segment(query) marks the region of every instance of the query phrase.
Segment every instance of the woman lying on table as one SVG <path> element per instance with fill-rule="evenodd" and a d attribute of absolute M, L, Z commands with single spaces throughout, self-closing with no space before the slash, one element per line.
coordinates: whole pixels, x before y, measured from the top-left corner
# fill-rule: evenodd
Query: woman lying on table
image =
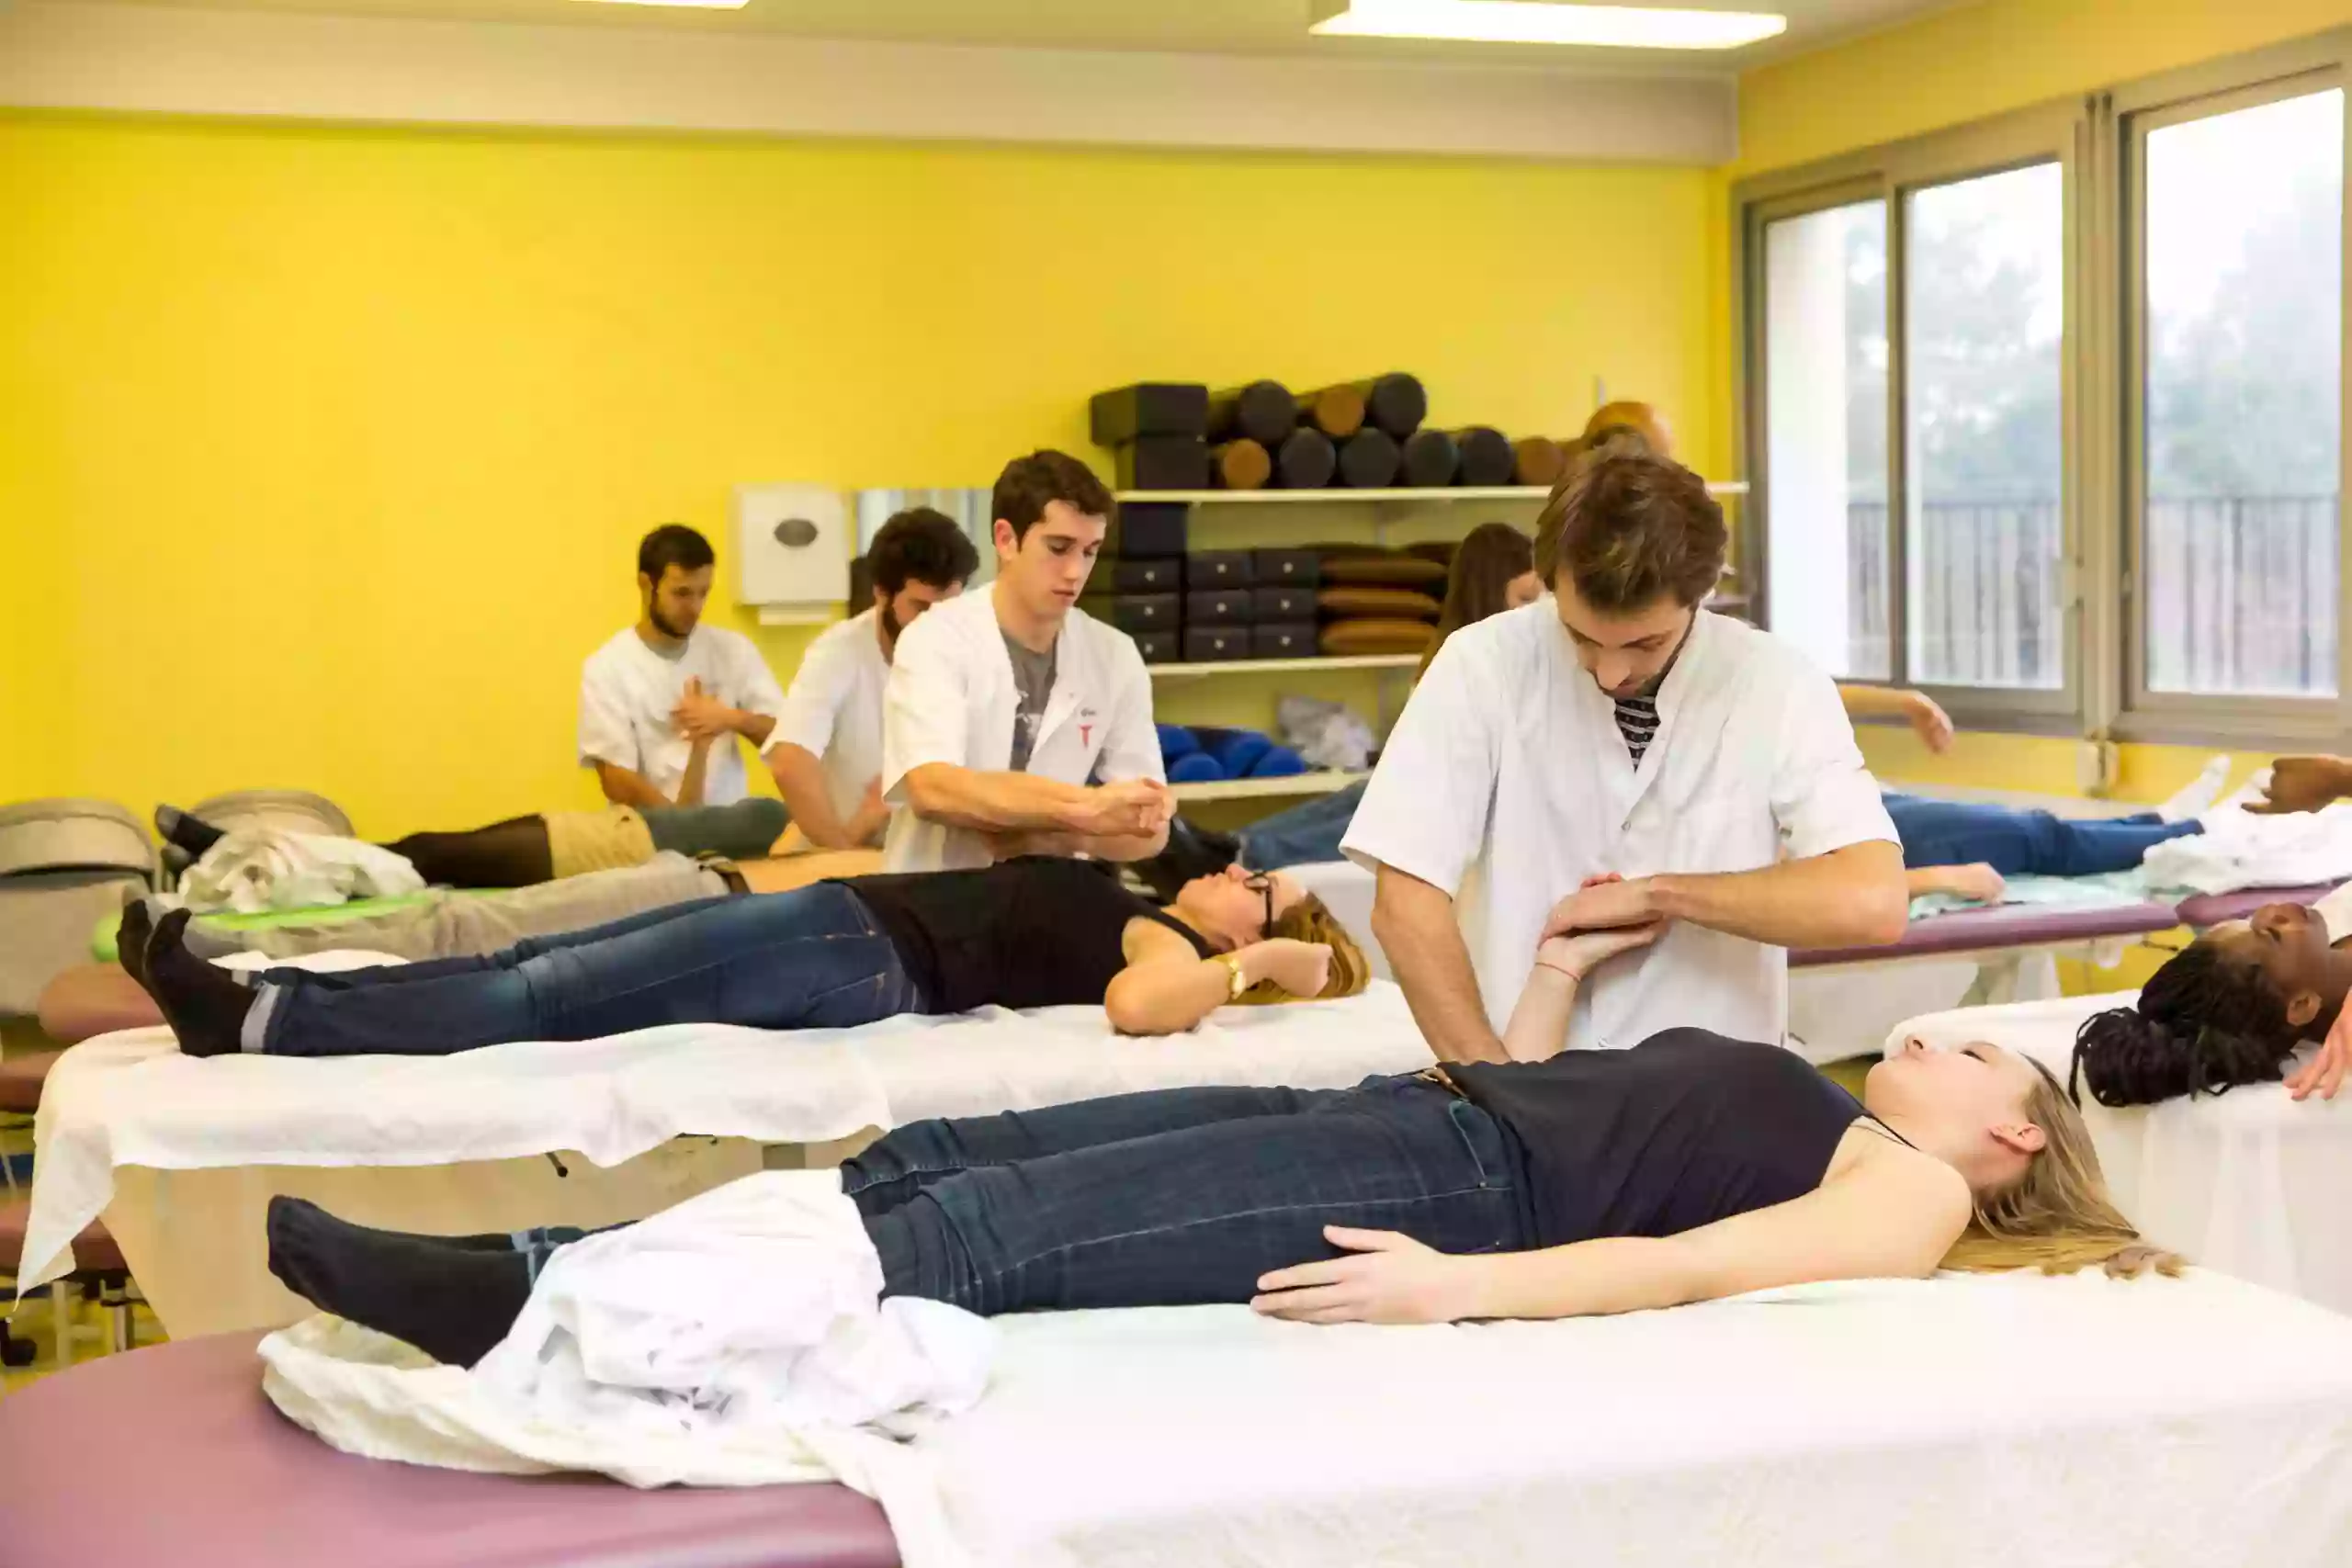
<path fill-rule="evenodd" d="M 1986 1045 L 1946 1054 L 1915 1049 L 1873 1067 L 1860 1102 L 1783 1049 L 1674 1029 L 1628 1051 L 1561 1051 L 1578 981 L 1599 962 L 1656 937 L 1649 930 L 1577 935 L 1546 942 L 1504 1038 L 1517 1063 L 1457 1065 L 1337 1091 L 1206 1087 L 1152 1092 L 982 1118 L 913 1123 L 888 1134 L 842 1171 L 881 1261 L 887 1293 L 936 1299 L 979 1313 L 1226 1303 L 1314 1323 L 1573 1316 L 1661 1307 L 1799 1282 L 2027 1267 L 2175 1271 L 2177 1260 L 2145 1245 L 2108 1199 L 2085 1127 L 2054 1080 L 2026 1059 Z M 323 1309 L 406 1340 L 446 1362 L 470 1365 L 506 1334 L 550 1250 L 582 1233 L 444 1238 L 367 1230 L 282 1197 L 269 1211 L 270 1265 L 280 1280 Z"/>
<path fill-rule="evenodd" d="M 851 1027 L 905 1013 L 956 1013 L 978 1008 L 1102 1004 L 1119 1031 L 1145 1034 L 1184 1032 L 1227 1001 L 1350 996 L 1363 988 L 1369 969 L 1361 952 L 1323 904 L 1281 874 L 1253 875 L 1238 867 L 1186 884 L 1165 909 L 1123 889 L 1107 869 L 1091 861 L 1028 856 L 978 870 L 850 878 L 783 893 L 718 898 L 660 909 L 579 931 L 523 941 L 499 953 L 322 975 L 290 968 L 262 971 L 251 986 L 186 951 L 184 909 L 151 927 L 148 905 L 127 909 L 119 941 L 125 966 L 153 997 L 187 1055 L 445 1055 L 507 1042 L 596 1038 L 659 1025 L 703 1022 L 776 1029 Z"/>

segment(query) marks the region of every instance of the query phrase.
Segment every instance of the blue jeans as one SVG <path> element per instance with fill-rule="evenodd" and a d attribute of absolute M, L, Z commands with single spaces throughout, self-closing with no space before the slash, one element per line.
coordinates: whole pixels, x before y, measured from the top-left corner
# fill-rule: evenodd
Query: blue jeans
<path fill-rule="evenodd" d="M 651 910 L 620 920 L 552 937 L 526 939 L 498 953 L 327 975 L 276 968 L 263 974 L 245 1029 L 247 1048 L 287 1055 L 445 1055 L 512 1041 L 589 1039 L 666 1024 L 705 1022 L 778 1029 L 849 1027 L 922 1009 L 923 1001 L 872 913 L 846 886 L 821 884 L 791 892 L 715 898 Z"/>
<path fill-rule="evenodd" d="M 2104 819 L 2068 819 L 2041 810 L 2022 810 L 1990 804 L 1940 801 L 1888 793 L 1882 797 L 1897 830 L 1907 868 L 1985 863 L 2005 875 L 2086 876 L 2135 869 L 2152 845 L 2203 831 L 2196 820 L 2167 824 L 2154 813 Z"/>
<path fill-rule="evenodd" d="M 1364 795 L 1365 784 L 1360 781 L 1330 795 L 1316 797 L 1252 823 L 1239 830 L 1242 864 L 1253 871 L 1271 871 L 1296 865 L 1340 860 L 1340 843 Z"/>
<path fill-rule="evenodd" d="M 1502 1128 L 1486 1112 L 1441 1086 L 1410 1077 L 1374 1078 L 1351 1090 L 1209 1088 L 1154 1091 L 983 1118 L 914 1122 L 890 1133 L 843 1168 L 844 1189 L 859 1205 L 884 1267 L 887 1293 L 940 1300 L 985 1314 L 1035 1310 L 1247 1302 L 1265 1271 L 1337 1255 L 1322 1233 L 1327 1224 L 1400 1231 L 1447 1253 L 1514 1251 L 1528 1245 L 1513 1161 Z"/>

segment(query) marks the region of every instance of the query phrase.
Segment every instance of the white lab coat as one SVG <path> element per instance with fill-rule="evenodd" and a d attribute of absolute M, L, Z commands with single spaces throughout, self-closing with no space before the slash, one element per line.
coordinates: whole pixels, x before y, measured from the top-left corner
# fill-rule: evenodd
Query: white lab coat
<path fill-rule="evenodd" d="M 1834 683 L 1792 646 L 1731 619 L 1702 612 L 1657 694 L 1659 728 L 1637 772 L 1615 720 L 1613 704 L 1582 668 L 1549 599 L 1454 633 L 1419 684 L 1390 739 L 1342 846 L 1348 857 L 1373 869 L 1385 863 L 1453 896 L 1489 1018 L 1499 1031 L 1524 985 L 1548 909 L 1589 876 L 1743 872 L 1896 835 L 1863 762 Z M 1735 1038 L 1777 1043 L 1786 1032 L 1786 952 L 1681 923 L 1644 953 L 1603 966 L 1579 991 L 1569 1040 L 1578 1046 L 1627 1048 L 1670 1026 L 1704 1027 Z"/>
<path fill-rule="evenodd" d="M 885 845 L 885 871 L 898 873 L 985 867 L 992 859 L 986 839 L 973 831 L 919 818 L 907 805 L 905 776 L 916 767 L 940 762 L 984 773 L 1009 770 L 1019 693 L 990 591 L 975 591 L 925 611 L 899 638 L 887 691 L 882 774 L 887 801 L 895 807 Z M 1074 785 L 1165 776 L 1153 716 L 1149 675 L 1131 637 L 1081 612 L 1070 613 L 1058 634 L 1055 679 L 1025 772 Z"/>
<path fill-rule="evenodd" d="M 837 816 L 845 825 L 864 805 L 865 792 L 881 773 L 884 699 L 891 666 L 881 651 L 877 632 L 878 609 L 871 609 L 826 629 L 808 648 L 788 690 L 771 742 L 798 745 L 819 759 L 829 799 Z"/>

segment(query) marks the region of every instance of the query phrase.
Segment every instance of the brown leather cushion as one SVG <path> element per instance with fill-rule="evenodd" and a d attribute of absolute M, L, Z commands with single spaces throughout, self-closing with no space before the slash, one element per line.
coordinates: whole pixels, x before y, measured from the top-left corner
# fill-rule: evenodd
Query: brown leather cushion
<path fill-rule="evenodd" d="M 1362 618 L 1330 622 L 1323 627 L 1319 641 L 1320 650 L 1325 656 L 1340 657 L 1389 654 L 1422 655 L 1436 642 L 1435 626 L 1421 621 L 1382 618 Z"/>
<path fill-rule="evenodd" d="M 119 964 L 86 964 L 60 972 L 44 988 L 38 1002 L 39 1021 L 44 1033 L 66 1045 L 115 1031 L 160 1025 L 164 1021 L 155 1003 Z M 5 1064 L 0 1064 L 0 1077 L 5 1077 Z"/>
<path fill-rule="evenodd" d="M 90 1272 L 126 1272 L 122 1252 L 101 1221 L 94 1221 L 76 1236 L 72 1245 L 75 1270 Z M 30 1215 L 29 1196 L 0 1205 L 0 1273 L 13 1273 L 19 1266 Z"/>
<path fill-rule="evenodd" d="M 172 1568 L 549 1568 L 593 1563 L 616 1568 L 895 1568 L 899 1557 L 879 1506 L 835 1483 L 640 1490 L 598 1477 L 500 1477 L 368 1460 L 338 1452 L 280 1416 L 261 1391 L 256 1333 L 187 1339 L 90 1360 L 0 1398 L 0 1473 L 6 1476 L 7 1562 L 46 1565 L 170 1564 Z"/>
<path fill-rule="evenodd" d="M 1317 593 L 1317 605 L 1326 616 L 1368 616 L 1398 619 L 1424 618 L 1434 622 L 1442 612 L 1440 601 L 1430 595 L 1403 589 L 1370 587 L 1325 588 Z"/>
<path fill-rule="evenodd" d="M 1407 553 L 1356 549 L 1326 552 L 1321 558 L 1322 581 L 1331 584 L 1358 584 L 1411 588 L 1442 588 L 1448 575 L 1445 565 Z"/>
<path fill-rule="evenodd" d="M 58 1050 L 14 1054 L 0 1058 L 0 1113 L 29 1115 L 38 1111 L 46 1077 L 63 1053 Z"/>
<path fill-rule="evenodd" d="M 1418 558 L 1437 563 L 1449 569 L 1458 551 L 1459 546 L 1457 541 L 1435 540 L 1416 543 L 1404 547 L 1404 553 Z"/>

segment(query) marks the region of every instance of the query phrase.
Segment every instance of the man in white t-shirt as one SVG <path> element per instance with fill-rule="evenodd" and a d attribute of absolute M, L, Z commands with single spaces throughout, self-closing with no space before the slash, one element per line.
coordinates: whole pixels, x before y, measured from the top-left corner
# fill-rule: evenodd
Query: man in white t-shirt
<path fill-rule="evenodd" d="M 703 535 L 681 525 L 666 525 L 649 533 L 639 546 L 638 579 L 642 608 L 639 624 L 617 634 L 586 660 L 582 676 L 578 750 L 582 764 L 595 767 L 604 794 L 615 806 L 650 807 L 733 804 L 750 793 L 737 738 L 763 750 L 770 744 L 784 696 L 756 648 L 740 633 L 700 624 L 715 570 L 715 555 Z"/>
<path fill-rule="evenodd" d="M 899 638 L 886 701 L 883 788 L 895 810 L 886 840 L 885 869 L 895 873 L 971 868 L 1022 853 L 1085 854 L 1121 861 L 1147 858 L 1162 849 L 1175 804 L 1167 788 L 1153 716 L 1149 676 L 1132 637 L 1073 609 L 1106 535 L 1114 498 L 1086 465 L 1060 452 L 1042 451 L 1009 463 L 992 492 L 998 577 L 988 588 L 928 611 Z"/>
<path fill-rule="evenodd" d="M 866 553 L 874 602 L 865 611 L 827 630 L 811 643 L 794 677 L 766 758 L 795 825 L 815 848 L 846 851 L 879 843 L 890 815 L 881 789 L 885 693 L 898 639 L 921 614 L 960 593 L 979 565 L 975 546 L 955 521 L 934 509 L 919 507 L 898 513 L 882 525 Z"/>
<path fill-rule="evenodd" d="M 1908 910 L 1901 849 L 1832 682 L 1788 643 L 1698 607 L 1719 579 L 1727 538 L 1720 510 L 1696 476 L 1670 461 L 1604 446 L 1562 484 L 1540 516 L 1534 558 L 1555 596 L 1458 631 L 1447 640 L 1408 700 L 1342 846 L 1379 876 L 1373 925 L 1427 1038 L 1441 1060 L 1504 1060 L 1499 1032 L 1546 936 L 1568 930 L 1643 927 L 1656 935 L 1646 951 L 1604 966 L 1582 985 L 1569 1039 L 1577 1045 L 1628 1047 L 1668 1027 L 1698 1026 L 1746 1040 L 1781 1041 L 1786 1030 L 1786 949 L 1877 945 L 1900 940 Z"/>

